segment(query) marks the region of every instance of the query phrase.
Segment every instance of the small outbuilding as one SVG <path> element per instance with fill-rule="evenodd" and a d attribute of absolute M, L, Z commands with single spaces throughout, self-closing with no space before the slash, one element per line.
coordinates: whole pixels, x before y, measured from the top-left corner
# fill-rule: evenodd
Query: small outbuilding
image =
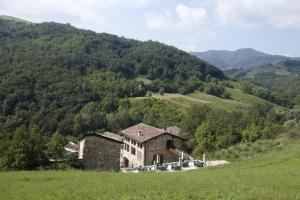
<path fill-rule="evenodd" d="M 79 143 L 79 159 L 84 169 L 93 169 L 113 171 L 120 171 L 120 150 L 123 143 L 122 138 L 120 135 L 108 132 L 101 134 L 93 133 L 95 134 L 87 134 L 80 138 Z"/>

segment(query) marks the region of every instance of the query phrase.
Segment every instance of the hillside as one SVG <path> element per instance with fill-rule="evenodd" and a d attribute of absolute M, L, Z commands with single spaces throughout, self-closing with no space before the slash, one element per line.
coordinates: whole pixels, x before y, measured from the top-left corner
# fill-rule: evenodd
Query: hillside
<path fill-rule="evenodd" d="M 18 18 L 10 16 L 4 15 L 0 15 L 0 20 L 5 20 L 13 22 L 19 22 L 29 24 L 34 24 L 32 22 Z"/>
<path fill-rule="evenodd" d="M 244 93 L 239 89 L 226 88 L 226 91 L 230 94 L 231 98 L 229 99 L 225 99 L 211 95 L 200 92 L 196 92 L 185 95 L 165 93 L 163 96 L 158 94 L 152 95 L 152 98 L 158 99 L 165 100 L 169 101 L 171 103 L 184 108 L 187 108 L 194 104 L 205 105 L 213 109 L 223 109 L 229 111 L 237 110 L 240 109 L 245 110 L 250 107 L 256 104 L 268 104 L 275 108 L 276 110 L 281 111 L 285 110 L 285 108 L 272 103 L 252 95 Z M 150 97 L 138 97 L 134 99 L 140 100 Z"/>
<path fill-rule="evenodd" d="M 225 78 L 222 72 L 213 66 L 173 47 L 152 41 L 142 42 L 104 33 L 99 34 L 91 31 L 78 29 L 68 24 L 49 23 L 33 24 L 28 24 L 10 17 L 0 19 L 0 86 L 1 90 L 0 99 L 0 128 L 13 132 L 20 124 L 38 124 L 44 132 L 50 134 L 57 131 L 67 134 L 82 133 L 88 131 L 87 129 L 107 128 L 106 114 L 117 111 L 119 100 L 125 97 L 145 95 L 146 91 L 150 90 L 156 92 L 160 89 L 175 93 L 180 89 L 184 89 L 189 81 L 189 90 L 194 90 L 205 82 L 207 76 L 220 80 Z M 152 81 L 149 86 L 135 78 L 143 76 Z M 102 120 L 94 122 L 92 116 L 99 116 L 100 112 Z M 86 116 L 90 117 L 84 122 Z"/>
<path fill-rule="evenodd" d="M 294 101 L 296 104 L 300 102 L 300 94 L 299 90 L 300 80 L 300 61 L 294 60 L 286 60 L 288 61 L 281 62 L 277 64 L 272 65 L 272 64 L 257 68 L 246 70 L 229 70 L 224 72 L 229 76 L 231 76 L 240 80 L 244 80 L 252 82 L 261 85 L 274 91 L 281 94 L 282 96 L 286 96 Z"/>
<path fill-rule="evenodd" d="M 276 55 L 271 55 L 257 51 L 253 49 L 247 48 L 243 49 L 239 49 L 235 51 L 217 50 L 212 50 L 204 52 L 198 53 L 200 52 L 192 52 L 191 54 L 196 56 L 203 60 L 204 60 L 218 67 L 223 70 L 230 69 L 235 69 L 246 68 L 244 69 L 259 67 L 271 63 L 273 64 L 288 59 L 288 57 Z"/>
<path fill-rule="evenodd" d="M 8 200 L 57 199 L 124 199 L 213 199 L 272 199 L 276 200 L 285 199 L 300 199 L 300 173 L 299 169 L 300 161 L 300 144 L 299 140 L 290 141 L 284 140 L 275 142 L 274 148 L 266 153 L 259 153 L 243 161 L 237 161 L 222 167 L 207 168 L 185 172 L 166 173 L 168 172 L 131 174 L 103 172 L 73 171 L 50 171 L 28 172 L 4 172 L 0 173 L 0 193 L 4 199 Z"/>

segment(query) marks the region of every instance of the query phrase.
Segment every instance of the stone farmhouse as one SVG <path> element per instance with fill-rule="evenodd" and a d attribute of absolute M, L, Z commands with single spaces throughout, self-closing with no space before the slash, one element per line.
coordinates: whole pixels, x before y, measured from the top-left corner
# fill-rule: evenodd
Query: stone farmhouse
<path fill-rule="evenodd" d="M 173 162 L 178 161 L 178 155 L 174 150 L 182 150 L 182 145 L 183 139 L 179 135 L 179 128 L 175 127 L 170 127 L 165 129 L 161 129 L 157 128 L 141 123 L 121 131 L 124 138 L 123 143 L 124 141 L 123 147 L 121 151 L 121 163 L 124 168 L 130 167 L 134 167 L 150 165 L 157 163 L 157 164 L 161 164 L 165 162 Z"/>
<path fill-rule="evenodd" d="M 188 157 L 188 155 L 184 154 L 182 150 L 183 138 L 179 136 L 180 129 L 177 127 L 170 127 L 163 129 L 156 128 L 142 123 L 138 124 L 123 130 L 118 134 L 107 132 L 100 134 L 88 134 L 79 139 L 79 159 L 82 165 L 86 169 L 95 169 L 119 171 L 120 167 L 125 168 L 144 166 L 155 164 L 159 164 L 178 161 L 179 156 L 183 156 Z"/>

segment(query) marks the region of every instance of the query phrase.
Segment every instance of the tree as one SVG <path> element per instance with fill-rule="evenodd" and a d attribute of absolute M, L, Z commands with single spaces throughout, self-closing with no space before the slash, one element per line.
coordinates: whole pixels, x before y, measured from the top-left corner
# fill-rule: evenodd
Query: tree
<path fill-rule="evenodd" d="M 4 131 L 0 131 L 0 169 L 6 168 L 7 158 L 8 153 L 10 144 L 11 144 L 11 137 L 9 133 Z"/>
<path fill-rule="evenodd" d="M 9 149 L 8 157 L 7 161 L 7 165 L 9 168 L 31 170 L 41 166 L 46 165 L 48 161 L 45 152 L 45 148 L 46 138 L 42 135 L 41 131 L 37 125 L 34 125 L 29 128 L 23 125 L 17 128 L 14 134 L 14 139 L 13 137 L 12 143 Z"/>
<path fill-rule="evenodd" d="M 198 127 L 205 121 L 206 117 L 211 111 L 210 107 L 199 105 L 194 104 L 188 109 L 182 121 L 181 125 L 183 132 L 187 138 L 195 138 L 195 136 L 194 135 L 197 128 Z"/>
<path fill-rule="evenodd" d="M 67 143 L 67 140 L 62 135 L 57 132 L 55 133 L 54 133 L 46 145 L 46 152 L 49 159 L 58 160 L 63 159 L 64 157 L 64 151 L 65 153 L 64 147 Z"/>
<path fill-rule="evenodd" d="M 77 133 L 85 133 L 106 127 L 106 120 L 105 113 L 102 112 L 101 107 L 98 102 L 91 102 L 87 104 L 81 109 L 81 110 L 75 117 L 74 125 L 74 129 L 75 129 Z"/>
<path fill-rule="evenodd" d="M 117 132 L 121 130 L 126 127 L 127 127 L 132 124 L 132 120 L 133 121 L 129 113 L 129 110 L 125 109 L 120 111 L 116 113 L 110 113 L 107 117 L 107 121 L 109 129 L 114 132 Z"/>
<path fill-rule="evenodd" d="M 205 123 L 204 123 L 200 126 L 197 129 L 195 134 L 197 143 L 197 146 L 194 152 L 194 154 L 197 153 L 203 153 L 209 151 L 214 151 L 216 148 L 215 144 L 216 138 L 216 128 L 212 123 L 208 122 L 207 122 Z"/>

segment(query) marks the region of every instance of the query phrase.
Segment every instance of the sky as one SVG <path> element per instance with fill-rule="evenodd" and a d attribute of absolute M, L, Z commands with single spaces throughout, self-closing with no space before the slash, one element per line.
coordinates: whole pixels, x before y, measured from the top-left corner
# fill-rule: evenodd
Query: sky
<path fill-rule="evenodd" d="M 91 30 L 98 32 L 105 32 L 134 39 L 143 40 L 153 40 L 177 47 L 186 51 L 196 51 L 200 52 L 208 50 L 235 50 L 241 48 L 253 48 L 267 53 L 291 56 L 300 56 L 300 0 L 0 0 L 0 15 L 8 15 L 28 20 L 37 23 L 46 21 L 48 22 L 53 21 L 61 23 L 69 23 L 76 27 Z"/>

